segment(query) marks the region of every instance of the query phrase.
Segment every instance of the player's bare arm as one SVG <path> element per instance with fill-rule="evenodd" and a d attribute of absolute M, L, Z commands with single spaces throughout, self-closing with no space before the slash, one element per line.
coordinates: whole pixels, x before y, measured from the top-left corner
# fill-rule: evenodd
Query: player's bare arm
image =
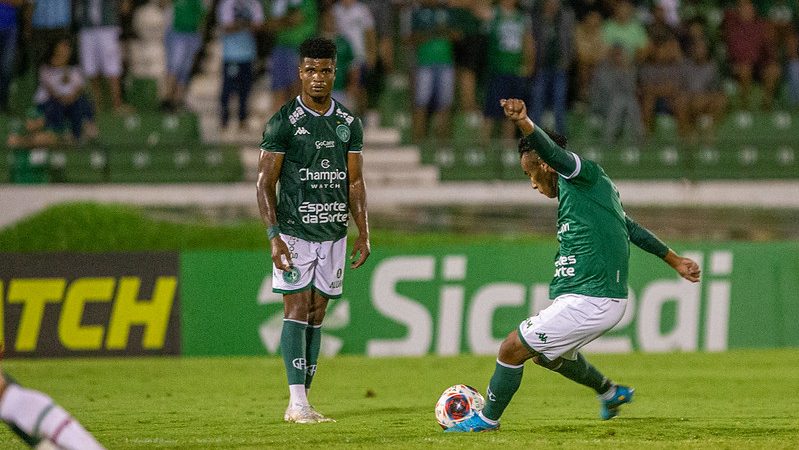
<path fill-rule="evenodd" d="M 524 136 L 534 133 L 535 126 L 532 120 L 528 117 L 525 102 L 519 99 L 500 99 L 500 105 L 502 106 L 505 116 L 510 120 L 515 123 Z"/>
<path fill-rule="evenodd" d="M 289 271 L 292 265 L 291 256 L 288 247 L 279 234 L 276 210 L 277 206 L 276 186 L 281 172 L 284 155 L 280 153 L 261 151 L 259 159 L 257 183 L 257 197 L 260 214 L 263 223 L 267 226 L 271 249 L 272 261 L 279 270 Z"/>
<path fill-rule="evenodd" d="M 348 154 L 349 197 L 348 200 L 350 213 L 358 229 L 359 234 L 353 245 L 353 248 L 350 256 L 353 261 L 351 265 L 353 269 L 360 267 L 366 261 L 370 254 L 370 244 L 369 231 L 365 184 L 363 179 L 362 166 L 362 154 L 353 152 Z"/>
<path fill-rule="evenodd" d="M 670 248 L 663 260 L 678 272 L 682 278 L 692 282 L 696 282 L 700 281 L 701 271 L 698 264 L 690 258 L 683 257 L 677 254 L 673 251 Z"/>

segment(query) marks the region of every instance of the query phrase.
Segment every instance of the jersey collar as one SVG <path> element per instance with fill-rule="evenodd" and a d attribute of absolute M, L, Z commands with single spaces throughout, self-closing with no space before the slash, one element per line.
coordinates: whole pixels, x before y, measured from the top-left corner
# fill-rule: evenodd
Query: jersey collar
<path fill-rule="evenodd" d="M 306 106 L 303 102 L 300 95 L 297 95 L 297 100 L 304 110 L 305 109 L 308 113 L 314 116 L 321 116 L 318 112 Z M 331 103 L 330 108 L 322 115 L 329 116 L 333 115 L 335 108 L 335 104 L 336 104 L 335 100 L 331 96 Z"/>

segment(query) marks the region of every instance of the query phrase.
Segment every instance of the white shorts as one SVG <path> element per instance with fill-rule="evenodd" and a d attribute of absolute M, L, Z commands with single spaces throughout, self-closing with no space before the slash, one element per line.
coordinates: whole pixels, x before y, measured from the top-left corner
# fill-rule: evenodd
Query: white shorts
<path fill-rule="evenodd" d="M 119 40 L 120 28 L 115 26 L 99 26 L 80 29 L 79 40 L 79 54 L 82 69 L 86 77 L 93 78 L 101 74 L 107 77 L 119 77 L 122 73 L 122 55 Z"/>
<path fill-rule="evenodd" d="M 525 346 L 553 361 L 559 357 L 575 361 L 579 349 L 602 335 L 618 323 L 624 315 L 627 299 L 591 297 L 577 294 L 565 294 L 556 298 L 550 306 L 522 322 L 518 330 L 520 339 Z"/>
<path fill-rule="evenodd" d="M 293 271 L 282 271 L 273 264 L 273 292 L 284 294 L 292 294 L 313 288 L 327 298 L 334 299 L 341 297 L 344 272 L 344 265 L 346 261 L 346 237 L 335 241 L 313 242 L 280 233 L 281 237 L 287 245 L 292 259 Z"/>

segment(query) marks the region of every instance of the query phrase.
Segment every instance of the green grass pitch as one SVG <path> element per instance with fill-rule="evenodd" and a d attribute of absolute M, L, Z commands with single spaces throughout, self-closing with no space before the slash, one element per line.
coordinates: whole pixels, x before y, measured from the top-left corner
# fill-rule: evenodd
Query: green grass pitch
<path fill-rule="evenodd" d="M 799 449 L 799 350 L 733 351 L 724 353 L 589 355 L 589 360 L 614 379 L 636 387 L 635 402 L 624 407 L 619 417 L 605 423 L 598 419 L 598 404 L 591 391 L 531 363 L 526 367 L 522 386 L 503 417 L 500 432 L 469 435 L 444 434 L 436 424 L 433 409 L 439 394 L 451 384 L 466 383 L 484 390 L 493 369 L 493 357 L 372 358 L 345 356 L 321 360 L 310 398 L 318 410 L 337 419 L 337 423 L 309 425 L 285 424 L 281 419 L 288 399 L 282 362 L 278 357 L 70 359 L 4 361 L 3 367 L 25 385 L 46 391 L 70 411 L 110 449 L 120 449 L 415 448 L 658 448 Z M 5 427 L 0 432 L 0 449 L 25 448 Z"/>

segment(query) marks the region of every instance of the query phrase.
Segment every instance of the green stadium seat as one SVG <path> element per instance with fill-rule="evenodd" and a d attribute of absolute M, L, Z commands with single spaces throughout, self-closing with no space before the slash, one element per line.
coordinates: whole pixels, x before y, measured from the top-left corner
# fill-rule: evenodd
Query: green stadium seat
<path fill-rule="evenodd" d="M 112 146 L 121 145 L 144 145 L 153 147 L 163 144 L 183 145 L 200 142 L 199 120 L 196 115 L 187 112 L 176 114 L 146 113 L 135 113 L 127 115 L 103 114 L 98 116 L 98 125 L 100 132 L 99 141 L 103 144 Z"/>
<path fill-rule="evenodd" d="M 243 169 L 237 148 L 230 147 L 190 145 L 186 146 L 171 146 L 143 147 L 117 147 L 109 152 L 109 177 L 111 182 L 139 183 L 154 182 L 233 182 L 242 180 Z"/>

